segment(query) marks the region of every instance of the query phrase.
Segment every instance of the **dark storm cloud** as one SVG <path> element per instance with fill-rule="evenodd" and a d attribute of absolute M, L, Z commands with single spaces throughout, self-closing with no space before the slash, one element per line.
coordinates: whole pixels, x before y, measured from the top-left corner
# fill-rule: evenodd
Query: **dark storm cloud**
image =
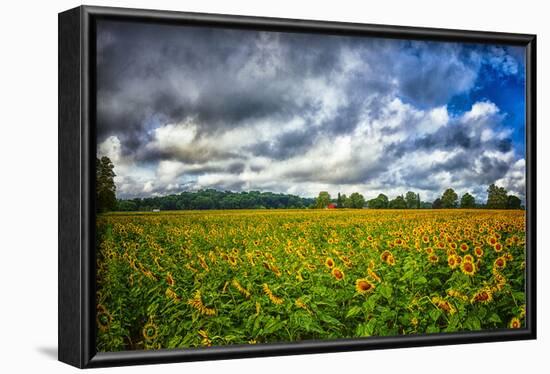
<path fill-rule="evenodd" d="M 414 43 L 410 46 L 412 53 L 404 54 L 404 59 L 399 62 L 397 66 L 400 76 L 404 77 L 400 84 L 400 92 L 408 101 L 424 107 L 442 105 L 446 104 L 453 95 L 470 90 L 474 84 L 480 63 L 468 55 L 459 58 L 459 54 L 465 54 L 458 45 L 427 42 L 425 43 Z M 447 63 L 440 63 L 445 59 Z"/>
<path fill-rule="evenodd" d="M 391 60 L 394 47 L 386 41 L 374 39 L 368 43 L 370 50 L 359 45 L 359 39 L 346 37 L 323 37 L 305 34 L 265 34 L 247 31 L 117 22 L 105 22 L 98 25 L 98 138 L 100 142 L 115 132 L 122 140 L 123 152 L 129 153 L 151 140 L 149 131 L 160 123 L 176 123 L 191 117 L 201 124 L 199 131 L 209 133 L 221 128 L 226 129 L 262 118 L 283 121 L 288 120 L 298 113 L 303 116 L 315 116 L 322 103 L 311 97 L 300 100 L 300 82 L 309 79 L 318 79 L 342 72 L 341 51 L 345 48 L 356 48 L 360 57 L 368 59 L 373 56 L 373 50 L 382 50 L 369 66 L 370 73 L 355 72 L 344 89 L 349 103 L 337 109 L 337 116 L 323 123 L 329 132 L 336 133 L 351 131 L 357 122 L 358 112 L 365 95 L 375 92 L 380 95 L 390 92 L 389 74 L 385 69 Z M 263 47 L 270 44 L 274 46 L 272 50 Z M 247 67 L 257 68 L 250 71 L 246 71 Z M 280 61 L 282 66 L 272 66 Z"/>
<path fill-rule="evenodd" d="M 309 76 L 315 77 L 325 72 L 338 60 L 340 44 L 302 34 L 289 37 L 280 33 L 277 39 L 269 40 L 277 48 L 278 38 L 284 46 L 283 52 L 290 51 L 285 57 L 285 67 L 264 76 L 265 70 L 280 51 L 261 50 L 262 34 L 238 30 L 149 25 L 133 23 L 109 23 L 98 25 L 98 136 L 100 141 L 115 131 L 134 148 L 147 142 L 147 130 L 156 119 L 166 123 L 177 123 L 191 116 L 201 123 L 200 132 L 209 132 L 238 125 L 243 122 L 267 117 L 287 120 L 296 112 L 314 108 L 310 102 L 297 103 L 289 84 Z M 247 73 L 242 71 L 251 60 L 257 63 L 249 66 L 258 70 Z"/>
<path fill-rule="evenodd" d="M 247 148 L 254 156 L 262 156 L 272 158 L 278 160 L 283 160 L 304 152 L 311 147 L 317 135 L 314 129 L 310 127 L 304 127 L 304 130 L 298 130 L 285 133 L 270 141 L 264 141 L 255 144 Z"/>
<path fill-rule="evenodd" d="M 97 135 L 103 152 L 116 156 L 122 196 L 130 196 L 167 193 L 178 188 L 262 189 L 308 195 L 320 188 L 336 187 L 392 189 L 416 188 L 427 192 L 441 190 L 444 177 L 465 189 L 500 179 L 521 191 L 521 165 L 516 165 L 517 158 L 504 156 L 514 150 L 514 141 L 503 132 L 501 114 L 455 114 L 444 120 L 429 116 L 430 110 L 445 109 L 452 97 L 472 91 L 484 63 L 503 75 L 522 74 L 522 50 L 499 47 L 471 46 L 455 43 L 418 42 L 309 34 L 268 33 L 245 30 L 207 28 L 125 22 L 99 21 L 97 29 Z M 491 138 L 481 140 L 484 128 Z M 433 160 L 425 161 L 426 154 L 433 154 Z M 422 164 L 411 164 L 418 158 Z"/>

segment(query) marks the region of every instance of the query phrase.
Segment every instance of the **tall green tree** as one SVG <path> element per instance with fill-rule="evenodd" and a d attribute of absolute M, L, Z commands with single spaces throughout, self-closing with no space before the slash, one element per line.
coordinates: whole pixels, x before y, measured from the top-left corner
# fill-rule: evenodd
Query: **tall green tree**
<path fill-rule="evenodd" d="M 407 208 L 407 204 L 405 199 L 401 194 L 394 199 L 390 201 L 389 202 L 388 206 L 392 209 L 405 209 Z"/>
<path fill-rule="evenodd" d="M 349 208 L 351 207 L 350 203 L 351 204 L 349 197 L 348 198 L 346 194 L 342 194 L 341 197 L 342 208 Z"/>
<path fill-rule="evenodd" d="M 508 195 L 507 200 L 507 209 L 521 209 L 521 201 L 517 196 L 513 195 Z"/>
<path fill-rule="evenodd" d="M 475 202 L 475 198 L 470 194 L 466 192 L 461 198 L 460 203 L 460 207 L 466 209 L 475 208 L 476 204 Z"/>
<path fill-rule="evenodd" d="M 343 204 L 342 197 L 340 193 L 341 192 L 338 192 L 337 203 L 337 207 L 339 208 L 343 208 Z"/>
<path fill-rule="evenodd" d="M 355 192 L 351 194 L 349 198 L 350 202 L 350 208 L 359 209 L 360 209 L 364 207 L 366 202 L 364 196 L 357 192 Z"/>
<path fill-rule="evenodd" d="M 441 202 L 442 208 L 448 209 L 451 208 L 456 208 L 458 203 L 458 196 L 456 193 L 452 188 L 448 188 L 443 194 L 441 198 Z"/>
<path fill-rule="evenodd" d="M 114 211 L 117 205 L 116 194 L 116 187 L 114 181 L 115 174 L 114 171 L 114 166 L 112 162 L 108 157 L 105 156 L 100 159 L 96 159 L 96 199 L 97 209 L 99 212 Z"/>
<path fill-rule="evenodd" d="M 326 191 L 321 191 L 316 199 L 315 204 L 316 209 L 321 209 L 325 208 L 330 204 L 331 200 L 330 194 Z"/>
<path fill-rule="evenodd" d="M 419 204 L 418 198 L 417 194 L 411 191 L 408 191 L 405 196 L 405 199 L 407 204 L 407 208 L 410 209 L 418 208 Z"/>
<path fill-rule="evenodd" d="M 506 209 L 508 201 L 508 197 L 507 192 L 505 188 L 496 186 L 495 184 L 492 184 L 488 187 L 487 192 L 488 194 L 486 206 L 489 209 Z"/>
<path fill-rule="evenodd" d="M 442 207 L 442 203 L 441 198 L 436 198 L 432 203 L 432 209 L 441 209 Z"/>
<path fill-rule="evenodd" d="M 367 204 L 370 209 L 383 209 L 388 208 L 388 206 L 389 200 L 387 196 L 383 194 L 379 194 L 376 198 L 369 200 Z"/>

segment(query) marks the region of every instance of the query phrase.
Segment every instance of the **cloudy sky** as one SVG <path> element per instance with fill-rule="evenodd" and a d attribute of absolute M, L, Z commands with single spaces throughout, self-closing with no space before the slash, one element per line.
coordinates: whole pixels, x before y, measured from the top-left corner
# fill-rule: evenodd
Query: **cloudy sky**
<path fill-rule="evenodd" d="M 97 121 L 98 155 L 111 157 L 115 167 L 118 198 L 140 197 L 207 188 L 236 191 L 256 190 L 289 193 L 312 198 L 324 189 L 333 194 L 359 192 L 369 199 L 382 192 L 392 197 L 410 190 L 420 193 L 422 200 L 431 201 L 450 186 L 459 193 L 470 192 L 480 201 L 485 199 L 488 184 L 495 183 L 525 199 L 524 111 L 525 69 L 523 48 L 495 45 L 479 45 L 288 33 L 282 33 L 101 21 L 98 26 L 97 49 Z"/>

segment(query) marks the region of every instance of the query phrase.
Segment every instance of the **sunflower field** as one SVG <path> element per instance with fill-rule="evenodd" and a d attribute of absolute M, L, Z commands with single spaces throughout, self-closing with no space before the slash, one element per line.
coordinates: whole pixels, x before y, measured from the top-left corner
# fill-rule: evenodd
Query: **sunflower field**
<path fill-rule="evenodd" d="M 495 210 L 278 210 L 188 211 L 152 213 L 114 213 L 97 215 L 97 351 L 177 348 L 384 336 L 514 328 L 525 327 L 525 215 L 523 211 Z"/>

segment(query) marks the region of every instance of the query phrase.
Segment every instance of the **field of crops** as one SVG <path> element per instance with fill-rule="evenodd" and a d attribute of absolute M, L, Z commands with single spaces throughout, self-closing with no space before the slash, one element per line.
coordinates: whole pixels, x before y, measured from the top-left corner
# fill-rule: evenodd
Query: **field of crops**
<path fill-rule="evenodd" d="M 419 334 L 503 328 L 518 328 L 525 325 L 525 219 L 523 211 L 459 210 L 258 210 L 254 211 L 192 211 L 99 215 L 97 219 L 97 299 L 98 351 L 110 351 L 285 342 L 409 334 Z"/>

